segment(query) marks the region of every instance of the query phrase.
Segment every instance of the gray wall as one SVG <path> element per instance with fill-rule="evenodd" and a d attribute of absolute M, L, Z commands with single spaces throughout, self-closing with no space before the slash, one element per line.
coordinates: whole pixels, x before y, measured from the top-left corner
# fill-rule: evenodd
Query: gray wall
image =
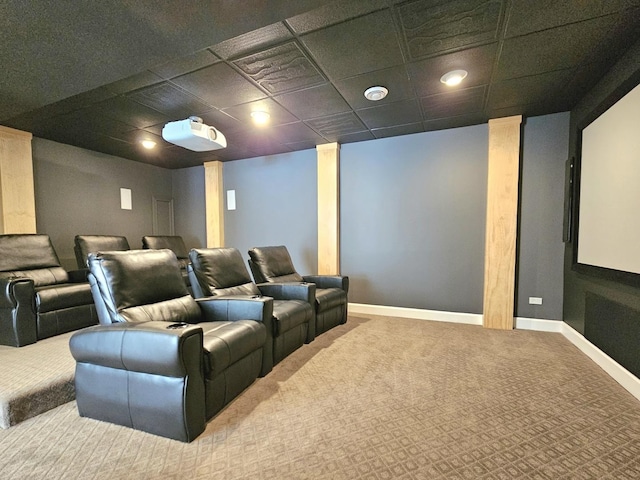
<path fill-rule="evenodd" d="M 225 246 L 238 248 L 246 260 L 248 248 L 256 246 L 286 245 L 296 268 L 300 274 L 317 274 L 317 190 L 316 153 L 314 149 L 291 153 L 227 162 L 223 164 L 224 190 L 235 190 L 236 200 L 236 210 L 230 211 L 226 209 L 226 192 L 225 196 Z"/>
<path fill-rule="evenodd" d="M 565 164 L 568 158 L 569 112 L 526 119 L 523 132 L 518 251 L 517 304 L 516 315 L 522 317 L 561 320 L 563 300 L 563 265 L 564 245 L 562 241 Z M 529 297 L 541 297 L 544 303 L 540 306 L 527 304 Z"/>
<path fill-rule="evenodd" d="M 350 302 L 482 314 L 488 135 L 487 124 L 343 145 L 341 149 L 341 271 L 350 277 Z"/>
<path fill-rule="evenodd" d="M 174 218 L 175 234 L 182 236 L 187 248 L 201 248 L 206 246 L 206 223 L 204 167 L 200 166 L 182 169 L 171 170 L 172 187 L 174 203 Z"/>
<path fill-rule="evenodd" d="M 132 248 L 140 248 L 142 235 L 152 234 L 152 197 L 171 198 L 171 172 L 165 169 L 34 137 L 32 144 L 33 155 L 37 231 L 50 236 L 63 266 L 68 269 L 77 268 L 73 247 L 74 236 L 78 234 L 109 234 L 126 236 Z M 120 188 L 132 189 L 132 210 L 121 210 L 120 205 Z"/>

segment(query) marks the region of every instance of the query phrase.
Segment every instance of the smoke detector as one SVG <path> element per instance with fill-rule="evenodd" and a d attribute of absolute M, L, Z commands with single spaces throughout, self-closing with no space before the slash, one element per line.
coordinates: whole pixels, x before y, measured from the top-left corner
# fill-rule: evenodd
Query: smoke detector
<path fill-rule="evenodd" d="M 377 101 L 381 100 L 386 97 L 388 93 L 388 89 L 384 87 L 380 86 L 373 86 L 364 91 L 364 95 L 367 99 L 373 101 Z"/>

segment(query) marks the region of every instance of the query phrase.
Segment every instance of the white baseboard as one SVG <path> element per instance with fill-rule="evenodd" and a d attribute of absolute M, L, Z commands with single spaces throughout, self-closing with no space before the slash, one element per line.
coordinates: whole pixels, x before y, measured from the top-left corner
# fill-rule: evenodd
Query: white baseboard
<path fill-rule="evenodd" d="M 638 400 L 640 400 L 640 379 L 628 371 L 590 342 L 585 337 L 563 321 L 515 317 L 515 329 L 560 333 L 606 372 L 610 376 Z M 399 307 L 363 304 L 349 303 L 348 307 L 351 314 L 391 316 L 395 317 L 478 325 L 482 325 L 484 317 L 480 314 L 462 313 Z"/>
<path fill-rule="evenodd" d="M 348 310 L 350 314 L 377 315 L 426 320 L 477 325 L 482 325 L 482 315 L 478 314 L 450 312 L 401 307 L 375 305 L 354 303 L 348 303 Z"/>

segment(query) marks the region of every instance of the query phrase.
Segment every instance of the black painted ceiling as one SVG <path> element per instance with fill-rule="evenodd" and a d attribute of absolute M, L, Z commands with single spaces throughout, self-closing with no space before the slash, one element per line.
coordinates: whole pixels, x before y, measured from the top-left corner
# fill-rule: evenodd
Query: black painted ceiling
<path fill-rule="evenodd" d="M 0 4 L 0 124 L 31 132 L 36 136 L 167 168 L 191 167 L 213 159 L 225 161 L 299 150 L 330 142 L 344 143 L 482 123 L 491 118 L 519 114 L 530 116 L 569 110 L 640 36 L 640 0 L 338 0 L 334 1 L 296 0 L 173 1 L 163 2 L 121 0 L 49 2 L 6 0 Z M 167 143 L 160 137 L 164 123 L 197 115 L 226 134 L 228 149 L 196 153 Z M 440 76 L 456 68 L 470 72 L 463 84 L 453 88 L 441 84 Z M 389 88 L 389 95 L 378 103 L 364 99 L 363 90 L 375 84 Z M 251 123 L 250 112 L 263 109 L 271 113 L 270 126 L 259 129 Z M 149 137 L 159 144 L 153 151 L 143 150 L 138 141 Z"/>

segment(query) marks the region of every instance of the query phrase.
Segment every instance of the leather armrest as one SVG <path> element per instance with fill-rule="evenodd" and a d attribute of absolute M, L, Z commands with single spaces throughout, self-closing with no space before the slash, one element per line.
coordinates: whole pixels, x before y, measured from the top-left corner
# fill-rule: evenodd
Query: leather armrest
<path fill-rule="evenodd" d="M 317 288 L 339 288 L 345 291 L 345 293 L 348 293 L 349 285 L 349 276 L 327 275 L 308 275 L 303 277 L 306 282 L 315 283 Z"/>
<path fill-rule="evenodd" d="M 159 321 L 151 321 L 140 323 L 117 323 L 86 328 L 73 334 L 70 340 L 70 350 L 75 360 L 79 363 L 93 364 L 116 369 L 172 377 L 184 377 L 187 373 L 185 358 L 192 355 L 202 355 L 203 329 L 196 324 L 173 329 L 168 327 L 175 324 Z"/>
<path fill-rule="evenodd" d="M 35 308 L 35 290 L 33 280 L 25 277 L 0 278 L 0 344 L 19 347 L 37 342 L 37 332 Z"/>
<path fill-rule="evenodd" d="M 69 277 L 69 282 L 72 283 L 80 283 L 87 282 L 88 269 L 77 269 L 75 270 L 71 270 L 67 272 Z"/>
<path fill-rule="evenodd" d="M 23 303 L 34 299 L 35 292 L 33 280 L 25 277 L 13 277 L 9 278 L 0 278 L 0 308 L 15 308 L 19 302 Z"/>
<path fill-rule="evenodd" d="M 309 304 L 313 306 L 315 301 L 315 295 L 316 285 L 312 283 L 262 283 L 257 285 L 258 288 L 263 295 L 271 297 L 277 300 L 300 300 L 308 302 Z"/>
<path fill-rule="evenodd" d="M 270 323 L 273 312 L 273 299 L 269 297 L 255 296 L 221 296 L 196 299 L 196 301 L 202 310 L 205 321 L 223 321 L 252 320 Z"/>

